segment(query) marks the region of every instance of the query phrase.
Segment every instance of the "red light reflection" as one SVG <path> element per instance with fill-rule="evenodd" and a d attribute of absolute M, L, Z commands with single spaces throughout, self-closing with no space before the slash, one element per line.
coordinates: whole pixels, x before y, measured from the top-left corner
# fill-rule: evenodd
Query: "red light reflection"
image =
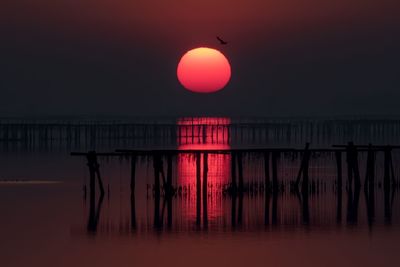
<path fill-rule="evenodd" d="M 178 149 L 183 150 L 212 150 L 229 149 L 229 132 L 230 118 L 205 118 L 183 118 L 178 120 Z M 230 155 L 216 154 L 209 154 L 208 159 L 207 192 L 208 196 L 207 203 L 208 220 L 212 220 L 222 216 L 223 212 L 221 195 L 216 193 L 221 191 L 222 187 L 229 182 L 230 172 L 230 165 L 231 159 Z M 188 201 L 182 208 L 183 215 L 192 220 L 196 218 L 196 156 L 192 154 L 179 154 L 178 159 L 178 184 L 190 188 Z M 203 154 L 201 154 L 201 183 L 203 183 Z"/>

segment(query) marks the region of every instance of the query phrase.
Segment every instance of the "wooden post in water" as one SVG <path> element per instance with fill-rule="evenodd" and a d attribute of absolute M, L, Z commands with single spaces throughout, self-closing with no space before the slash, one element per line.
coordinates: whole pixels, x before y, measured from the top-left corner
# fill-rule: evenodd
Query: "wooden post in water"
<path fill-rule="evenodd" d="M 348 172 L 349 184 L 350 188 L 352 185 L 353 176 L 354 174 L 354 186 L 357 188 L 361 187 L 361 179 L 359 171 L 358 162 L 358 152 L 356 147 L 355 147 L 353 142 L 349 142 L 347 148 L 347 154 Z"/>
<path fill-rule="evenodd" d="M 172 155 L 169 153 L 167 156 L 167 182 L 166 189 L 167 209 L 167 224 L 168 228 L 171 228 L 172 226 L 172 199 L 174 194 L 174 190 L 172 184 Z"/>
<path fill-rule="evenodd" d="M 342 190 L 342 155 L 340 151 L 335 151 L 336 164 L 337 168 L 337 186 L 338 190 Z"/>
<path fill-rule="evenodd" d="M 350 145 L 350 142 L 346 148 L 346 157 L 348 177 L 348 184 L 350 191 L 352 188 L 353 178 L 353 174 L 352 163 L 353 165 L 352 153 Z"/>
<path fill-rule="evenodd" d="M 160 227 L 160 168 L 160 155 L 157 153 L 153 155 L 153 159 L 154 177 L 154 195 L 155 199 L 154 214 L 154 227 L 156 228 Z"/>
<path fill-rule="evenodd" d="M 309 143 L 306 143 L 300 168 L 298 174 L 296 182 L 296 190 L 298 190 L 300 181 L 302 177 L 302 181 L 301 191 L 302 195 L 301 197 L 302 211 L 302 215 L 304 225 L 309 223 L 309 203 L 308 199 L 309 195 L 309 165 L 310 155 L 311 153 L 309 149 Z"/>
<path fill-rule="evenodd" d="M 243 192 L 244 188 L 243 174 L 243 170 L 242 153 L 240 152 L 239 151 L 237 155 L 238 165 L 238 186 L 239 192 Z"/>
<path fill-rule="evenodd" d="M 264 176 L 265 174 L 264 181 L 264 206 L 264 224 L 267 225 L 269 224 L 269 204 L 271 188 L 270 185 L 270 179 L 269 156 L 269 152 L 265 152 L 264 155 Z"/>
<path fill-rule="evenodd" d="M 231 177 L 232 193 L 236 193 L 237 189 L 236 174 L 236 154 L 237 153 L 233 152 L 231 154 Z"/>
<path fill-rule="evenodd" d="M 391 170 L 391 150 L 390 146 L 386 146 L 384 150 L 384 190 L 390 191 Z"/>
<path fill-rule="evenodd" d="M 354 181 L 356 189 L 361 187 L 361 178 L 359 170 L 358 161 L 358 153 L 357 148 L 353 147 L 353 154 L 354 152 L 353 159 L 353 164 L 354 176 L 355 180 Z"/>
<path fill-rule="evenodd" d="M 375 214 L 374 205 L 375 207 L 375 189 L 374 191 L 375 185 L 375 153 L 372 148 L 372 144 L 369 144 L 368 149 L 367 159 L 366 176 L 364 187 L 364 191 L 366 200 L 367 208 L 367 213 L 368 221 L 369 225 L 372 225 Z"/>
<path fill-rule="evenodd" d="M 335 155 L 337 168 L 337 216 L 336 214 L 337 223 L 340 223 L 342 219 L 342 155 L 340 151 L 335 151 Z"/>
<path fill-rule="evenodd" d="M 136 166 L 136 156 L 134 153 L 131 157 L 131 179 L 130 183 L 131 195 L 131 228 L 132 230 L 136 229 L 136 215 L 135 196 L 135 184 Z"/>
<path fill-rule="evenodd" d="M 303 198 L 305 195 L 308 199 L 309 183 L 309 162 L 310 158 L 309 143 L 306 143 L 305 149 L 304 152 L 303 160 L 301 169 L 303 178 L 302 186 L 302 190 Z"/>
<path fill-rule="evenodd" d="M 95 179 L 96 175 L 95 172 L 94 159 L 96 156 L 96 152 L 94 151 L 89 151 L 87 155 L 86 154 L 87 160 L 87 165 L 89 169 L 90 180 L 89 183 L 89 191 L 90 189 L 89 196 L 89 206 L 90 204 L 89 213 L 89 221 L 88 225 L 92 225 L 91 221 L 94 217 L 95 219 L 95 195 L 96 191 L 95 186 Z"/>
<path fill-rule="evenodd" d="M 95 203 L 91 203 L 90 206 L 88 222 L 87 227 L 88 232 L 92 233 L 96 233 L 97 231 L 97 226 L 99 221 L 101 210 L 102 203 L 104 198 L 104 195 L 100 195 L 97 206 L 97 208 L 95 207 Z"/>
<path fill-rule="evenodd" d="M 364 186 L 366 191 L 368 191 L 368 193 L 373 193 L 374 188 L 375 184 L 375 153 L 372 148 L 372 147 L 371 143 L 368 148 L 367 160 L 366 175 L 365 184 Z"/>
<path fill-rule="evenodd" d="M 196 223 L 199 227 L 200 226 L 201 218 L 201 175 L 201 156 L 200 152 L 197 152 L 196 155 Z"/>
<path fill-rule="evenodd" d="M 352 205 L 352 223 L 355 223 L 355 225 L 358 221 L 358 212 L 359 206 L 360 190 L 360 186 L 354 188 L 353 202 Z"/>
<path fill-rule="evenodd" d="M 104 189 L 100 174 L 98 161 L 97 160 L 97 156 L 95 151 L 89 151 L 87 154 L 87 158 L 88 162 L 87 164 L 89 168 L 90 178 L 90 191 L 91 197 L 95 198 L 95 183 L 96 173 L 98 179 L 99 187 L 101 196 L 104 195 Z"/>
<path fill-rule="evenodd" d="M 303 172 L 302 192 L 303 216 L 303 223 L 305 224 L 309 224 L 309 174 L 308 175 L 309 166 L 310 152 L 308 149 L 308 142 L 306 146 L 307 147 L 305 153 L 306 154 Z"/>
<path fill-rule="evenodd" d="M 278 152 L 274 152 L 276 151 L 272 152 L 272 191 L 277 193 L 279 188 L 278 189 L 278 184 L 277 167 L 277 162 Z"/>
<path fill-rule="evenodd" d="M 172 155 L 169 153 L 168 152 L 167 159 L 167 170 L 166 193 L 167 195 L 172 197 L 172 196 L 174 192 L 172 184 Z"/>
<path fill-rule="evenodd" d="M 100 175 L 99 170 L 99 165 L 97 161 L 97 155 L 95 151 L 89 151 L 86 155 L 88 163 L 87 164 L 89 168 L 90 178 L 90 197 L 89 216 L 87 228 L 89 232 L 95 233 L 97 230 L 97 224 L 99 219 L 101 207 L 104 195 L 104 189 L 102 184 Z M 95 190 L 96 192 L 95 186 L 96 172 L 97 174 L 100 190 L 100 196 L 97 207 L 96 209 L 95 202 Z"/>
<path fill-rule="evenodd" d="M 154 188 L 155 196 L 159 198 L 160 196 L 160 160 L 161 162 L 160 156 L 157 152 L 153 157 L 154 178 Z"/>
<path fill-rule="evenodd" d="M 131 179 L 130 184 L 131 194 L 134 195 L 135 193 L 135 182 L 136 166 L 136 156 L 134 153 L 131 157 Z"/>
<path fill-rule="evenodd" d="M 270 190 L 270 181 L 269 158 L 269 152 L 265 152 L 264 155 L 264 180 L 264 187 L 265 193 L 268 193 Z"/>
<path fill-rule="evenodd" d="M 391 148 L 392 147 L 388 146 L 384 148 L 384 210 L 386 224 L 391 222 L 391 211 L 390 186 L 391 166 Z"/>
<path fill-rule="evenodd" d="M 99 186 L 101 196 L 105 195 L 104 194 L 104 188 L 100 174 L 99 165 L 97 162 L 96 160 L 97 167 L 96 170 Z"/>
<path fill-rule="evenodd" d="M 208 198 L 208 183 L 207 179 L 208 171 L 208 153 L 204 153 L 203 156 L 203 224 L 204 228 L 207 228 L 208 226 L 208 214 L 207 210 L 208 206 L 207 204 Z"/>
<path fill-rule="evenodd" d="M 275 225 L 277 224 L 277 218 L 278 202 L 277 204 L 278 198 L 278 185 L 277 162 L 278 152 L 274 152 L 276 151 L 272 152 L 272 217 L 271 215 L 272 224 Z"/>

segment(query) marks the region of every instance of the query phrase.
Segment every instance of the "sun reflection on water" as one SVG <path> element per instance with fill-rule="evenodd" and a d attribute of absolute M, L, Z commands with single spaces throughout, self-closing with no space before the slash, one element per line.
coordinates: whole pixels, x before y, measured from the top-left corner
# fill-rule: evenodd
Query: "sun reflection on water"
<path fill-rule="evenodd" d="M 178 149 L 183 150 L 222 150 L 230 148 L 229 139 L 229 130 L 230 118 L 210 118 L 201 117 L 199 118 L 183 118 L 178 120 Z M 230 172 L 231 156 L 222 154 L 208 154 L 207 191 L 207 212 L 208 220 L 213 221 L 223 215 L 223 207 L 221 189 L 229 183 Z M 192 154 L 179 154 L 178 159 L 178 183 L 188 190 L 189 200 L 182 209 L 182 213 L 191 220 L 196 219 L 196 156 Z M 201 153 L 201 159 L 200 163 L 201 169 L 201 183 L 203 183 L 203 174 L 204 170 L 203 163 L 203 153 Z M 204 205 L 202 211 L 202 217 L 204 217 Z"/>

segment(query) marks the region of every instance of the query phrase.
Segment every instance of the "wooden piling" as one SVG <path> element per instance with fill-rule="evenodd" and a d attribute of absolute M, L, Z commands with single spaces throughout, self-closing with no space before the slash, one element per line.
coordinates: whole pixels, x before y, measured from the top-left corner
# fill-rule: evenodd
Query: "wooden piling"
<path fill-rule="evenodd" d="M 169 196 L 167 197 L 172 197 L 173 193 L 172 178 L 172 155 L 169 153 L 167 156 L 167 170 L 166 193 Z"/>
<path fill-rule="evenodd" d="M 99 166 L 97 163 L 97 166 L 96 171 L 99 185 L 100 193 L 100 195 L 104 195 L 104 188 L 100 174 Z"/>
<path fill-rule="evenodd" d="M 337 212 L 336 217 L 337 223 L 341 223 L 342 217 L 342 155 L 340 151 L 335 151 L 335 155 L 337 168 Z"/>
<path fill-rule="evenodd" d="M 200 156 L 201 156 L 200 152 L 197 152 L 196 155 L 196 223 L 199 227 L 200 226 L 201 218 L 200 219 L 201 215 L 201 160 Z"/>
<path fill-rule="evenodd" d="M 272 153 L 272 188 L 273 192 L 278 192 L 279 187 L 278 184 L 277 164 L 277 162 L 278 152 L 274 151 Z"/>
<path fill-rule="evenodd" d="M 373 222 L 375 214 L 375 208 L 374 210 L 375 202 L 375 153 L 372 148 L 372 144 L 369 144 L 367 158 L 366 175 L 364 187 L 364 191 L 366 202 L 367 210 L 367 214 L 368 224 L 371 226 Z"/>
<path fill-rule="evenodd" d="M 172 184 L 172 155 L 169 153 L 167 156 L 167 180 L 166 191 L 167 211 L 167 225 L 169 229 L 172 227 L 172 207 L 173 209 L 172 203 L 172 199 L 174 194 L 174 190 Z"/>
<path fill-rule="evenodd" d="M 88 232 L 94 234 L 97 232 L 97 228 L 100 216 L 102 204 L 104 198 L 104 194 L 100 195 L 97 205 L 97 208 L 95 205 L 95 201 L 92 202 L 92 199 L 89 208 L 89 215 L 87 227 Z"/>
<path fill-rule="evenodd" d="M 264 152 L 264 187 L 265 193 L 268 193 L 270 190 L 270 181 L 269 158 L 269 152 L 267 151 L 268 152 Z"/>
<path fill-rule="evenodd" d="M 384 149 L 384 190 L 390 190 L 391 171 L 391 149 L 389 146 Z"/>
<path fill-rule="evenodd" d="M 347 154 L 348 174 L 349 186 L 352 187 L 353 179 L 354 177 L 354 186 L 358 188 L 359 187 L 361 186 L 361 181 L 358 164 L 358 152 L 356 147 L 353 142 L 349 142 L 346 149 L 347 150 Z"/>
<path fill-rule="evenodd" d="M 238 188 L 239 192 L 243 192 L 244 188 L 243 174 L 243 170 L 242 153 L 240 152 L 239 151 L 237 155 L 238 165 Z"/>
<path fill-rule="evenodd" d="M 347 215 L 347 222 L 350 224 L 356 224 L 358 220 L 359 196 L 360 198 L 360 187 L 355 187 L 353 191 L 353 189 L 351 186 L 348 191 L 348 195 L 347 200 L 348 198 Z"/>
<path fill-rule="evenodd" d="M 352 188 L 353 178 L 353 174 L 352 163 L 353 165 L 352 153 L 350 145 L 350 142 L 346 148 L 346 153 L 347 171 L 348 175 L 347 176 L 348 181 L 348 185 L 350 189 Z"/>
<path fill-rule="evenodd" d="M 96 176 L 97 174 L 97 179 L 99 184 L 100 194 L 102 197 L 104 194 L 104 189 L 100 174 L 99 165 L 97 159 L 97 155 L 95 151 L 89 151 L 86 156 L 87 158 L 88 163 L 87 164 L 89 169 L 90 177 L 90 197 L 94 199 L 95 197 L 95 182 Z"/>
<path fill-rule="evenodd" d="M 358 152 L 356 148 L 354 148 L 353 151 L 354 155 L 353 156 L 353 161 L 354 179 L 355 187 L 359 188 L 360 186 L 361 188 L 361 179 L 359 170 L 358 161 Z"/>
<path fill-rule="evenodd" d="M 135 194 L 135 182 L 136 166 L 136 155 L 133 154 L 131 158 L 131 179 L 130 184 L 131 194 Z"/>
<path fill-rule="evenodd" d="M 366 173 L 365 186 L 364 186 L 367 193 L 370 194 L 374 194 L 375 178 L 375 153 L 372 149 L 372 148 L 371 144 L 368 149 L 367 160 Z"/>
<path fill-rule="evenodd" d="M 154 190 L 155 196 L 159 198 L 160 196 L 160 168 L 160 156 L 157 152 L 153 157 L 154 178 Z"/>
<path fill-rule="evenodd" d="M 309 144 L 307 142 L 305 154 L 305 158 L 303 172 L 302 193 L 302 203 L 303 223 L 305 224 L 309 224 L 309 216 L 310 218 L 309 209 L 309 165 L 310 153 L 308 150 L 308 146 Z"/>
<path fill-rule="evenodd" d="M 208 224 L 208 214 L 207 210 L 208 206 L 207 201 L 208 203 L 208 178 L 207 180 L 208 172 L 208 153 L 204 153 L 203 156 L 203 224 L 204 228 L 207 228 Z"/>
<path fill-rule="evenodd" d="M 279 188 L 278 181 L 277 164 L 278 152 L 274 151 L 272 153 L 272 213 L 271 220 L 273 225 L 276 225 L 277 223 L 278 198 L 278 194 Z"/>
<path fill-rule="evenodd" d="M 391 148 L 392 147 L 388 146 L 384 148 L 384 208 L 385 222 L 390 224 L 391 220 L 391 202 L 390 195 L 391 189 L 390 191 L 391 170 Z"/>
<path fill-rule="evenodd" d="M 154 227 L 159 229 L 160 225 L 160 168 L 160 156 L 157 152 L 153 157 L 154 178 L 154 203 L 155 201 L 154 208 Z"/>
<path fill-rule="evenodd" d="M 337 188 L 338 190 L 342 190 L 342 155 L 340 151 L 335 151 L 336 164 L 337 168 Z"/>
<path fill-rule="evenodd" d="M 302 185 L 302 192 L 303 196 L 307 196 L 308 198 L 309 184 L 309 177 L 308 173 L 309 169 L 309 160 L 310 158 L 309 143 L 306 143 L 306 144 L 301 165 L 298 175 L 297 182 L 296 180 L 297 188 L 301 177 L 303 178 Z"/>
<path fill-rule="evenodd" d="M 237 153 L 233 152 L 231 154 L 231 177 L 232 193 L 236 193 L 237 188 L 236 175 L 236 154 Z"/>
<path fill-rule="evenodd" d="M 264 152 L 264 202 L 264 224 L 267 225 L 269 224 L 269 212 L 270 192 L 271 192 L 270 179 L 269 156 L 269 152 L 267 151 L 268 152 Z"/>
<path fill-rule="evenodd" d="M 306 144 L 302 159 L 298 173 L 296 181 L 296 190 L 298 190 L 301 179 L 304 174 L 305 169 L 307 166 L 307 174 L 308 172 L 309 150 L 309 143 L 306 143 Z M 304 183 L 304 177 L 303 178 L 303 185 Z"/>
<path fill-rule="evenodd" d="M 89 213 L 89 218 L 94 218 L 95 208 L 95 179 L 96 177 L 94 163 L 93 158 L 95 157 L 95 153 L 94 151 L 90 151 L 87 155 L 87 163 L 89 170 L 90 181 L 89 182 L 89 206 L 90 204 Z M 90 225 L 91 225 L 91 223 L 87 224 Z"/>

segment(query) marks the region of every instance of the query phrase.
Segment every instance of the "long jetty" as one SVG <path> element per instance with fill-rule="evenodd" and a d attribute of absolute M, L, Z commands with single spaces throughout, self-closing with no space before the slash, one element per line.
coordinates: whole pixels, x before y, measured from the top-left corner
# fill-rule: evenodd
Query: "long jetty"
<path fill-rule="evenodd" d="M 306 191 L 309 186 L 308 175 L 310 156 L 313 153 L 332 153 L 335 155 L 337 168 L 338 186 L 343 185 L 342 176 L 342 154 L 346 154 L 346 159 L 348 174 L 348 184 L 351 186 L 360 187 L 362 183 L 359 169 L 358 158 L 358 153 L 367 153 L 367 177 L 364 184 L 369 187 L 374 185 L 375 155 L 379 152 L 384 153 L 384 188 L 389 190 L 391 186 L 396 183 L 394 175 L 392 155 L 392 150 L 396 149 L 400 149 L 399 145 L 356 145 L 351 142 L 345 145 L 334 145 L 330 148 L 311 148 L 308 142 L 303 149 L 295 148 L 260 148 L 238 149 L 169 149 L 143 150 L 118 149 L 113 152 L 97 152 L 93 151 L 83 152 L 71 152 L 71 156 L 85 156 L 87 160 L 90 176 L 90 192 L 94 191 L 96 177 L 99 184 L 101 194 L 104 194 L 104 188 L 101 179 L 97 157 L 106 156 L 131 157 L 131 189 L 135 190 L 135 167 L 137 156 L 149 156 L 153 157 L 155 177 L 154 183 L 157 194 L 161 186 L 159 175 L 160 173 L 164 177 L 163 161 L 167 160 L 167 174 L 171 175 L 172 162 L 171 156 L 181 154 L 192 154 L 196 156 L 197 181 L 200 181 L 201 157 L 203 157 L 204 170 L 208 169 L 207 158 L 209 154 L 227 154 L 231 155 L 233 160 L 231 161 L 232 179 L 231 183 L 233 192 L 244 190 L 243 171 L 243 165 L 242 154 L 255 153 L 264 156 L 265 178 L 264 189 L 273 191 L 278 188 L 277 158 L 282 153 L 302 154 L 302 158 L 297 177 L 294 184 L 297 188 L 301 184 L 302 191 Z M 172 179 L 168 176 L 163 182 L 162 188 L 164 188 L 166 194 L 173 194 Z M 203 174 L 205 182 L 207 181 L 207 172 Z M 272 170 L 272 184 L 270 181 L 270 170 Z"/>
<path fill-rule="evenodd" d="M 172 157 L 181 154 L 190 154 L 195 156 L 196 168 L 196 224 L 199 228 L 201 224 L 201 205 L 203 209 L 203 225 L 206 229 L 208 224 L 207 210 L 208 156 L 212 154 L 222 154 L 231 156 L 231 180 L 226 192 L 232 196 L 232 209 L 236 209 L 236 198 L 241 201 L 246 190 L 243 171 L 243 154 L 255 153 L 264 158 L 264 181 L 262 187 L 265 197 L 265 222 L 269 223 L 269 200 L 272 195 L 271 223 L 277 223 L 277 197 L 281 189 L 278 170 L 279 157 L 283 153 L 291 153 L 301 155 L 301 159 L 297 176 L 290 182 L 291 192 L 297 194 L 301 204 L 303 223 L 308 224 L 309 220 L 309 200 L 310 190 L 314 190 L 309 178 L 309 168 L 312 154 L 319 153 L 332 153 L 336 162 L 337 176 L 336 180 L 337 206 L 337 221 L 341 220 L 343 181 L 343 167 L 342 163 L 345 155 L 347 170 L 347 186 L 349 214 L 348 221 L 356 220 L 356 213 L 362 182 L 358 157 L 360 153 L 367 153 L 366 170 L 364 185 L 364 190 L 368 206 L 368 217 L 372 218 L 374 213 L 373 208 L 375 189 L 377 185 L 375 178 L 376 153 L 383 153 L 384 159 L 383 181 L 385 214 L 385 218 L 391 218 L 391 210 L 393 194 L 397 186 L 393 165 L 392 150 L 400 149 L 399 145 L 355 145 L 352 141 L 345 145 L 334 145 L 329 148 L 310 148 L 310 144 L 306 143 L 304 148 L 265 148 L 204 150 L 198 149 L 131 150 L 127 149 L 118 149 L 113 152 L 98 153 L 94 151 L 82 152 L 72 152 L 71 156 L 82 156 L 86 158 L 90 176 L 90 204 L 88 226 L 89 232 L 96 232 L 97 225 L 101 204 L 105 193 L 100 173 L 100 167 L 97 157 L 124 157 L 131 160 L 131 172 L 130 182 L 132 214 L 132 228 L 136 228 L 135 202 L 136 164 L 138 157 L 144 156 L 153 158 L 154 182 L 153 190 L 155 203 L 154 212 L 154 227 L 162 227 L 162 215 L 160 215 L 160 198 L 164 195 L 164 201 L 167 205 L 167 222 L 170 227 L 172 223 L 172 200 L 177 191 L 172 184 Z M 97 209 L 95 205 L 96 180 L 100 191 L 100 198 Z M 241 221 L 240 212 L 232 211 L 232 223 L 234 226 L 236 220 Z"/>

